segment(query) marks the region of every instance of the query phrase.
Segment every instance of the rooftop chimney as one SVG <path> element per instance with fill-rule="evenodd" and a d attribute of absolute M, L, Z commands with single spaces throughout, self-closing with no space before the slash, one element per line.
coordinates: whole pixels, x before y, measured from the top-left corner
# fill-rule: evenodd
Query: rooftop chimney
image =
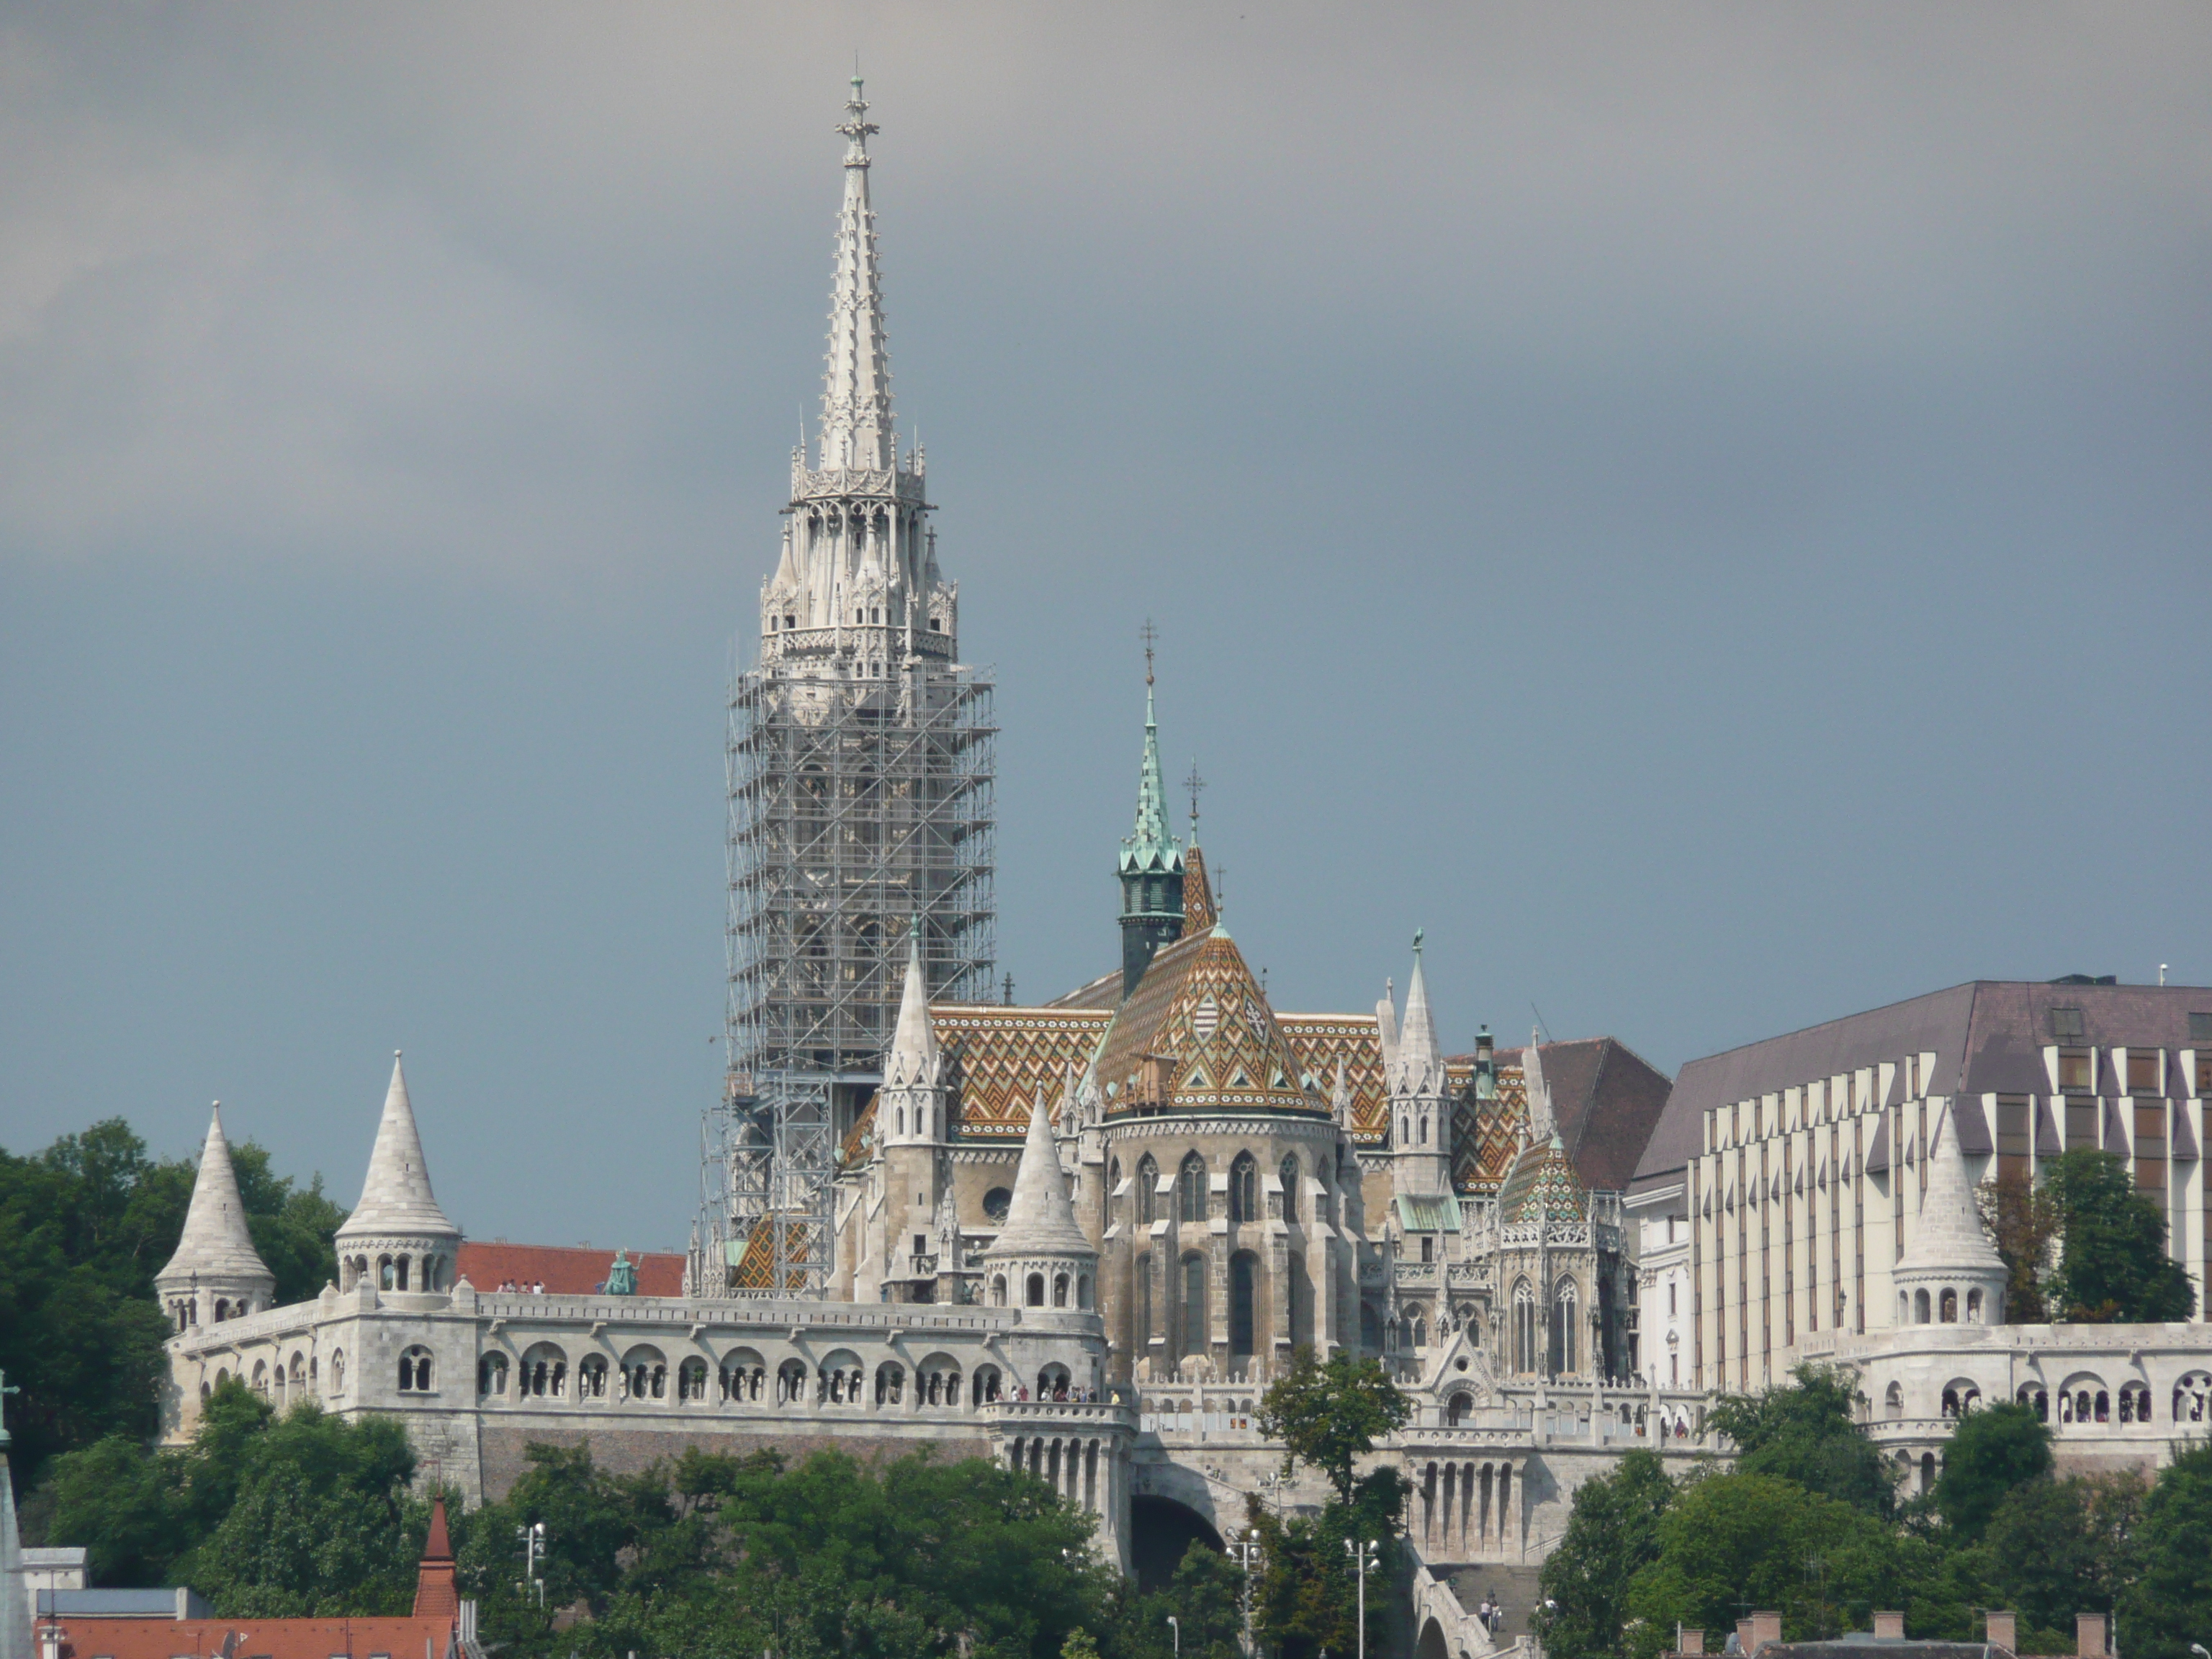
<path fill-rule="evenodd" d="M 2101 1613 L 2080 1613 L 2076 1616 L 2077 1637 L 2077 1655 L 2082 1659 L 2100 1659 L 2106 1651 L 2106 1617 Z"/>
<path fill-rule="evenodd" d="M 1678 1631 L 1678 1653 L 1686 1659 L 1704 1659 L 1705 1632 L 1702 1629 L 1682 1628 Z"/>
<path fill-rule="evenodd" d="M 1778 1611 L 1756 1611 L 1750 1617 L 1751 1637 L 1746 1646 L 1746 1654 L 1755 1653 L 1760 1646 L 1769 1643 L 1779 1644 L 1782 1638 L 1782 1614 Z"/>
<path fill-rule="evenodd" d="M 2004 1650 L 2007 1653 L 2017 1653 L 2017 1614 L 2011 1611 L 1992 1611 L 1986 1613 L 1985 1640 L 1990 1645 Z"/>
<path fill-rule="evenodd" d="M 1905 1640 L 1904 1613 L 1900 1611 L 1875 1611 L 1873 1614 L 1873 1637 L 1878 1640 Z"/>
<path fill-rule="evenodd" d="M 424 1553 L 418 1567 L 418 1583 L 411 1614 L 416 1619 L 438 1618 L 451 1620 L 459 1612 L 455 1562 L 450 1542 L 443 1498 L 435 1498 Z"/>

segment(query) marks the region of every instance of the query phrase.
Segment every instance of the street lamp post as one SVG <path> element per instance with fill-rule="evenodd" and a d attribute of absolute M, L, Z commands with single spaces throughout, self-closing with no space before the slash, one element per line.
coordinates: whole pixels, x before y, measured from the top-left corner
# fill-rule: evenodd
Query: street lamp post
<path fill-rule="evenodd" d="M 1252 1626 L 1252 1575 L 1261 1560 L 1261 1536 L 1257 1529 L 1248 1528 L 1241 1533 L 1232 1533 L 1231 1553 L 1238 1559 L 1243 1574 L 1243 1615 L 1244 1650 L 1248 1656 L 1256 1652 Z"/>
<path fill-rule="evenodd" d="M 1358 1582 L 1358 1659 L 1364 1659 L 1364 1577 L 1379 1565 L 1379 1542 L 1369 1540 L 1362 1546 L 1347 1538 L 1343 1541 L 1347 1555 L 1352 1559 Z"/>
<path fill-rule="evenodd" d="M 1180 1628 L 1178 1617 L 1170 1614 L 1165 1620 L 1171 1628 L 1174 1652 L 1176 1659 L 1180 1658 Z"/>
<path fill-rule="evenodd" d="M 545 1523 L 541 1521 L 532 1524 L 516 1528 L 518 1538 L 524 1543 L 526 1553 L 526 1575 L 525 1593 L 533 1598 L 542 1607 L 544 1599 L 544 1580 L 538 1575 L 538 1565 L 544 1553 L 547 1534 Z"/>

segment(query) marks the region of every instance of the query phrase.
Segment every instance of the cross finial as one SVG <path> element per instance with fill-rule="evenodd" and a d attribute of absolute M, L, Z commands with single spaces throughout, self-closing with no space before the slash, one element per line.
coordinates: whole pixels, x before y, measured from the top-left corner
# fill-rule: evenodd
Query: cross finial
<path fill-rule="evenodd" d="M 1148 617 L 1140 630 L 1140 637 L 1144 642 L 1146 662 L 1146 684 L 1149 690 L 1154 684 L 1154 648 L 1158 632 Z"/>
<path fill-rule="evenodd" d="M 1200 816 L 1200 796 L 1207 783 L 1200 772 L 1195 757 L 1194 756 L 1189 774 L 1183 781 L 1190 797 L 1190 818 L 1192 840 L 1195 842 Z"/>

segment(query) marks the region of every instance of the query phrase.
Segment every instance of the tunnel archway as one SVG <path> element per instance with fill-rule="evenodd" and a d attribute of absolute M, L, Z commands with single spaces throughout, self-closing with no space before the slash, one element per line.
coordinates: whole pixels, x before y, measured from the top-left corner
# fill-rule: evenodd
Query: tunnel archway
<path fill-rule="evenodd" d="M 1416 1659 L 1449 1659 L 1449 1644 L 1439 1621 L 1431 1615 L 1425 1622 L 1419 1636 L 1416 1650 Z"/>
<path fill-rule="evenodd" d="M 1224 1546 L 1214 1526 L 1195 1510 L 1173 1498 L 1141 1495 L 1131 1498 L 1129 1532 L 1131 1557 L 1140 1591 L 1150 1594 L 1170 1588 L 1175 1571 L 1193 1541 L 1200 1541 L 1218 1553 Z"/>

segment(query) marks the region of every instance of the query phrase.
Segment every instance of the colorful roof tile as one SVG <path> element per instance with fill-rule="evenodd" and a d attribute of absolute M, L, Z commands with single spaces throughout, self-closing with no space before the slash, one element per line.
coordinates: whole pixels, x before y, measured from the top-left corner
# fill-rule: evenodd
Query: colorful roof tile
<path fill-rule="evenodd" d="M 1114 1016 L 1110 1009 L 1062 1006 L 1042 1008 L 1008 1007 L 992 1005 L 939 1005 L 931 1011 L 945 1061 L 944 1077 L 954 1104 L 951 1117 L 963 1137 L 1020 1137 L 1026 1131 L 1031 1101 L 1041 1086 L 1055 1103 L 1065 1088 L 1069 1065 L 1085 1069 Z"/>
<path fill-rule="evenodd" d="M 1226 929 L 1218 924 L 1206 934 L 1182 938 L 1157 954 L 1137 989 L 1118 1011 L 1098 1054 L 1095 1075 L 1110 1115 L 1133 1109 L 1140 1101 L 1179 1110 L 1323 1112 L 1327 1097 L 1287 1041 L 1257 981 Z"/>

